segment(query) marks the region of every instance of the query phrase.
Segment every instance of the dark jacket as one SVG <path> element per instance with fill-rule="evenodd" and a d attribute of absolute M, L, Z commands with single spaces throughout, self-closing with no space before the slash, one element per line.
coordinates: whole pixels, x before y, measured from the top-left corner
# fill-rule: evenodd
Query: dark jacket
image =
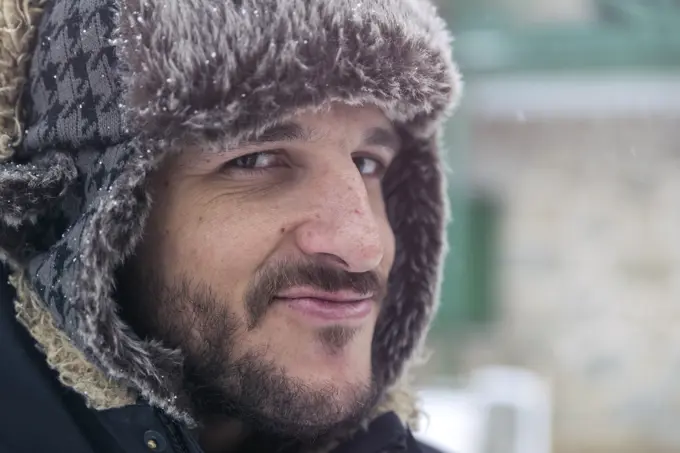
<path fill-rule="evenodd" d="M 82 397 L 59 382 L 55 372 L 46 365 L 44 356 L 35 346 L 35 342 L 16 320 L 13 306 L 14 290 L 7 282 L 7 273 L 0 267 L 0 380 L 0 453 L 40 453 L 44 452 L 85 453 L 148 453 L 152 451 L 171 453 L 199 453 L 201 449 L 185 429 L 158 410 L 142 403 L 134 406 L 97 412 L 87 408 Z M 437 453 L 434 449 L 418 443 L 392 412 L 373 420 L 367 431 L 359 433 L 352 439 L 335 449 L 332 453 Z M 156 444 L 156 449 L 149 448 L 149 442 Z"/>

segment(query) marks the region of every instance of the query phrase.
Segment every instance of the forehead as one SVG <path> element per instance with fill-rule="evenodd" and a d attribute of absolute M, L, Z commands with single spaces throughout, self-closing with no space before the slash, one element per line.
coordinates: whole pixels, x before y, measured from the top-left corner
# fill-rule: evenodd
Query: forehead
<path fill-rule="evenodd" d="M 275 125 L 257 133 L 247 136 L 244 143 L 256 143 L 286 141 L 313 141 L 330 140 L 351 143 L 375 146 L 380 146 L 398 151 L 400 147 L 400 138 L 395 128 L 385 115 L 377 107 L 353 106 L 337 104 L 324 109 L 309 111 L 305 111 L 293 116 L 286 121 Z"/>
<path fill-rule="evenodd" d="M 364 127 L 368 126 L 372 127 L 381 126 L 387 128 L 391 128 L 392 124 L 382 111 L 378 107 L 371 105 L 361 105 L 355 106 L 339 103 L 332 103 L 318 109 L 300 111 L 292 120 L 301 123 L 320 126 L 330 126 L 337 125 L 338 122 L 349 126 Z"/>

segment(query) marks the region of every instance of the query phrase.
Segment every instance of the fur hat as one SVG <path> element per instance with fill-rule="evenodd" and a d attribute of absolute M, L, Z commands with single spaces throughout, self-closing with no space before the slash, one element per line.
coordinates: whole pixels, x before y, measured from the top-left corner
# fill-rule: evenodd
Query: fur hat
<path fill-rule="evenodd" d="M 211 133 L 231 142 L 265 129 L 302 110 L 320 108 L 332 102 L 377 105 L 402 133 L 405 145 L 384 183 L 387 212 L 396 237 L 396 258 L 389 282 L 388 296 L 373 339 L 373 368 L 382 390 L 395 383 L 417 350 L 437 305 L 447 212 L 443 172 L 438 149 L 441 125 L 458 98 L 460 81 L 451 58 L 451 38 L 430 0 L 59 0 L 1 0 L 0 151 L 6 162 L 0 165 L 0 255 L 21 277 L 31 294 L 30 302 L 49 313 L 53 328 L 109 381 L 113 380 L 178 419 L 191 422 L 191 413 L 183 402 L 179 378 L 182 360 L 180 353 L 135 336 L 119 316 L 112 296 L 115 272 L 135 248 L 143 231 L 151 203 L 144 184 L 150 172 L 185 140 Z"/>

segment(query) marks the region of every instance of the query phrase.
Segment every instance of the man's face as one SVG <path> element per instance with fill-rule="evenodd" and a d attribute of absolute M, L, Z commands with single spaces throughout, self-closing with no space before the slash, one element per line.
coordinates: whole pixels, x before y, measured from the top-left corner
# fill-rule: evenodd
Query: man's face
<path fill-rule="evenodd" d="M 361 415 L 374 400 L 371 364 L 371 341 L 395 253 L 394 236 L 387 219 L 380 180 L 399 148 L 398 137 L 389 121 L 375 108 L 335 105 L 329 110 L 303 114 L 234 149 L 221 149 L 214 144 L 192 147 L 167 160 L 152 178 L 150 189 L 154 203 L 143 241 L 124 275 L 121 302 L 131 323 L 143 335 L 161 339 L 169 346 L 181 348 L 186 356 L 185 381 L 199 415 L 249 417 L 276 430 L 302 435 L 318 433 L 344 420 Z"/>

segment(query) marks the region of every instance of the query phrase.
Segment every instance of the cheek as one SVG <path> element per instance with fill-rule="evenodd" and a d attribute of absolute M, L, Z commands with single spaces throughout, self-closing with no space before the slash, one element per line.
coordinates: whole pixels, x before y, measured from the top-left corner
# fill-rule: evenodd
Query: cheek
<path fill-rule="evenodd" d="M 385 216 L 382 221 L 382 234 L 384 246 L 384 257 L 382 262 L 382 266 L 384 266 L 385 270 L 389 273 L 394 263 L 396 251 L 396 242 L 394 233 L 392 227 Z"/>
<path fill-rule="evenodd" d="M 171 221 L 176 227 L 165 235 L 166 260 L 173 269 L 173 275 L 184 274 L 195 282 L 200 282 L 210 287 L 219 297 L 229 300 L 240 300 L 257 269 L 266 261 L 277 245 L 280 234 L 273 219 L 266 218 L 261 214 L 269 211 L 256 209 L 243 209 L 226 201 L 203 203 L 199 201 L 184 203 L 181 209 L 175 209 Z"/>
<path fill-rule="evenodd" d="M 380 228 L 380 233 L 382 240 L 384 256 L 381 266 L 388 271 L 391 269 L 394 262 L 396 250 L 396 242 L 394 232 L 392 226 L 389 221 L 386 210 L 386 206 L 383 198 L 381 190 L 377 190 L 373 193 L 370 193 L 372 209 Z"/>

